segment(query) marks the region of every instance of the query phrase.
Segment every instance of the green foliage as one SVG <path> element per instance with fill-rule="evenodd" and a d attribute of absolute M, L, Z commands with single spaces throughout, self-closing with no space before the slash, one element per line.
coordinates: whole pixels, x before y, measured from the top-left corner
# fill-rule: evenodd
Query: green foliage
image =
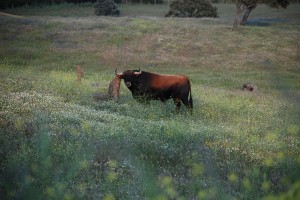
<path fill-rule="evenodd" d="M 195 17 L 199 18 L 204 17 L 217 17 L 217 8 L 212 6 L 210 2 L 205 0 L 179 0 L 172 2 L 170 6 L 170 11 L 164 16 L 169 17 Z"/>
<path fill-rule="evenodd" d="M 22 19 L 0 18 L 0 39 L 2 47 L 0 51 L 0 179 L 1 197 L 7 199 L 198 199 L 295 199 L 299 196 L 300 164 L 299 153 L 300 109 L 298 100 L 299 61 L 297 39 L 300 31 L 298 26 L 291 24 L 277 24 L 267 27 L 247 27 L 232 33 L 229 25 L 221 20 L 199 19 L 131 18 L 115 18 L 75 17 L 66 18 L 57 13 L 54 17 L 33 17 Z M 147 105 L 137 103 L 122 82 L 120 101 L 93 102 L 91 94 L 101 91 L 107 91 L 108 84 L 114 76 L 114 70 L 117 65 L 119 70 L 140 67 L 144 70 L 162 73 L 186 74 L 191 78 L 195 108 L 192 116 L 185 108 L 176 114 L 172 100 L 164 103 L 154 101 Z M 254 82 L 258 88 L 254 93 L 242 91 L 242 85 L 248 81 Z M 77 84 L 75 68 L 78 64 L 86 71 L 81 83 Z"/>
<path fill-rule="evenodd" d="M 119 16 L 120 14 L 120 12 L 117 6 L 117 4 L 115 4 L 113 0 L 97 0 L 96 4 L 95 5 L 95 14 L 99 16 Z"/>
<path fill-rule="evenodd" d="M 151 3 L 149 4 L 160 4 L 164 3 L 163 0 L 128 0 L 128 2 L 134 3 L 138 4 L 137 3 L 141 4 L 142 3 L 147 4 Z M 123 4 L 125 1 L 127 0 L 123 0 Z"/>
<path fill-rule="evenodd" d="M 287 8 L 287 5 L 288 7 L 290 1 L 288 0 L 234 0 L 234 2 L 238 5 L 242 5 L 247 7 L 248 6 L 257 5 L 258 3 L 262 3 L 267 5 L 271 7 L 280 8 L 278 7 Z"/>

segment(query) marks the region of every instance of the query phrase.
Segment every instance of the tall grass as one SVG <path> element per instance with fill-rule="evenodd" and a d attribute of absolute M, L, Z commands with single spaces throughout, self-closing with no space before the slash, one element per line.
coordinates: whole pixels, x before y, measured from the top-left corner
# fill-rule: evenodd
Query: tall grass
<path fill-rule="evenodd" d="M 278 23 L 263 27 L 257 26 L 242 27 L 236 32 L 231 32 L 231 25 L 221 19 L 187 19 L 86 17 L 80 18 L 71 16 L 67 18 L 59 16 L 33 17 L 22 19 L 1 18 L 0 25 L 0 85 L 0 157 L 0 195 L 5 199 L 203 199 L 297 199 L 299 195 L 299 140 L 299 130 L 299 46 L 297 42 L 299 35 L 299 25 Z M 164 103 L 153 101 L 148 105 L 138 104 L 125 86 L 121 84 L 121 96 L 118 103 L 112 101 L 94 102 L 91 96 L 98 92 L 105 92 L 117 66 L 119 71 L 140 67 L 144 70 L 161 73 L 185 74 L 190 77 L 195 108 L 192 116 L 184 107 L 178 114 L 172 101 Z M 251 93 L 240 90 L 242 86 L 247 81 L 254 83 L 258 89 Z M 85 71 L 85 77 L 77 84 L 75 68 L 79 64 Z"/>

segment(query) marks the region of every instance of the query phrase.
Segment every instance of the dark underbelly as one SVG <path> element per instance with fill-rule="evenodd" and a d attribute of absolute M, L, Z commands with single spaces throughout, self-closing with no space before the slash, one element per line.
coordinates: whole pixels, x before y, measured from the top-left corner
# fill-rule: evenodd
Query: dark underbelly
<path fill-rule="evenodd" d="M 149 100 L 158 100 L 165 101 L 171 98 L 172 98 L 172 94 L 170 92 L 162 91 L 152 91 L 154 92 L 140 93 L 134 93 L 132 94 L 134 98 Z"/>

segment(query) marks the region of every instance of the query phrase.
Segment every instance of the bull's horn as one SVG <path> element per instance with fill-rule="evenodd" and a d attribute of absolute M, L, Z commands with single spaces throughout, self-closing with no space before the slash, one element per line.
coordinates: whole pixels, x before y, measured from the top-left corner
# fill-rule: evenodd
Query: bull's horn
<path fill-rule="evenodd" d="M 140 75 L 142 72 L 139 67 L 139 72 L 134 72 L 135 75 Z"/>

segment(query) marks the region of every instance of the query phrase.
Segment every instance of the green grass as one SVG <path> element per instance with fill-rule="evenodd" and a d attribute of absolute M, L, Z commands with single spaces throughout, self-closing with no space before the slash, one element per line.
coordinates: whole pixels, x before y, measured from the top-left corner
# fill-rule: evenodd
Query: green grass
<path fill-rule="evenodd" d="M 138 16 L 114 18 L 93 16 L 92 7 L 65 6 L 9 10 L 9 12 L 29 17 L 18 19 L 1 16 L 0 25 L 0 157 L 0 195 L 7 199 L 17 198 L 32 199 L 288 199 L 299 199 L 300 164 L 299 151 L 300 92 L 299 43 L 300 29 L 298 21 L 299 5 L 294 5 L 287 10 L 275 10 L 262 6 L 258 7 L 256 15 L 251 15 L 251 19 L 284 18 L 265 26 L 251 26 L 241 27 L 235 32 L 231 32 L 233 6 L 219 4 L 219 19 L 168 19 L 148 16 L 160 16 L 166 5 L 158 6 L 122 5 L 120 9 L 128 10 L 126 16 Z M 177 114 L 172 100 L 164 104 L 155 100 L 148 105 L 138 104 L 122 82 L 120 102 L 107 101 L 93 102 L 93 93 L 106 92 L 110 81 L 114 78 L 114 71 L 117 66 L 119 71 L 141 67 L 142 70 L 160 73 L 185 74 L 190 77 L 195 108 L 192 115 L 184 108 Z M 75 68 L 79 64 L 86 72 L 81 84 L 76 83 Z M 241 91 L 244 82 L 252 82 L 258 87 L 254 92 Z"/>

